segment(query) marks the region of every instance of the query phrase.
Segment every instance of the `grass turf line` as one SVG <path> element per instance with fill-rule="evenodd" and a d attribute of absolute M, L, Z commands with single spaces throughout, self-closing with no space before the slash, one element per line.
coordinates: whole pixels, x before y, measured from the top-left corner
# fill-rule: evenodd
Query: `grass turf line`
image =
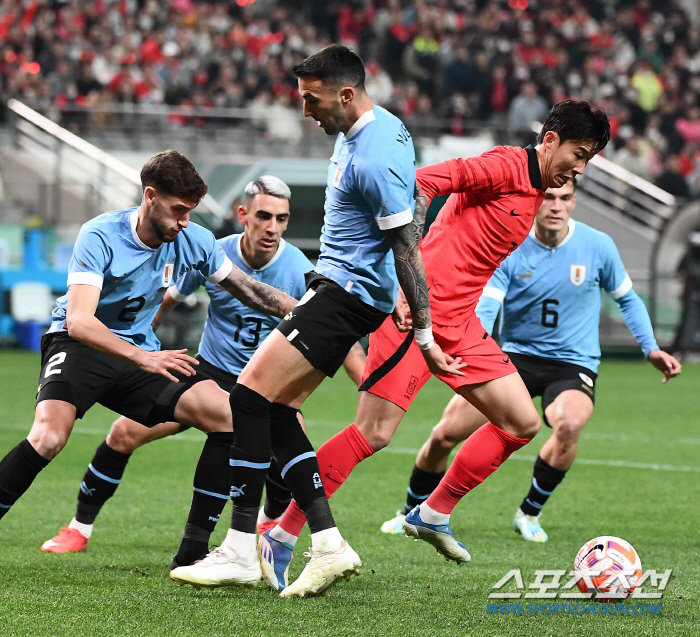
<path fill-rule="evenodd" d="M 91 432 L 73 436 L 64 450 L 0 524 L 3 576 L 0 582 L 0 623 L 2 635 L 193 635 L 197 634 L 286 635 L 395 635 L 419 631 L 433 635 L 492 635 L 575 634 L 696 635 L 700 617 L 700 551 L 697 537 L 700 482 L 693 473 L 575 464 L 546 508 L 541 522 L 551 538 L 547 545 L 527 545 L 511 530 L 512 515 L 528 488 L 532 467 L 527 461 L 509 462 L 460 504 L 453 517 L 454 531 L 472 552 L 473 562 L 461 567 L 446 563 L 426 544 L 380 534 L 377 528 L 401 506 L 413 461 L 409 454 L 381 453 L 359 466 L 331 503 L 341 531 L 363 558 L 362 576 L 336 586 L 320 599 L 280 600 L 270 589 L 197 591 L 175 585 L 168 578 L 168 564 L 177 547 L 190 500 L 192 474 L 202 446 L 198 440 L 156 442 L 136 452 L 114 499 L 102 511 L 87 553 L 61 556 L 41 553 L 38 546 L 72 518 L 80 480 L 93 453 L 115 416 L 98 406 L 75 426 Z M 580 441 L 579 458 L 700 467 L 700 432 L 698 428 L 700 366 L 686 366 L 682 377 L 663 387 L 658 373 L 645 363 L 607 361 L 601 367 L 596 410 Z M 619 535 L 635 544 L 645 568 L 675 569 L 664 598 L 662 616 L 630 617 L 581 616 L 512 617 L 486 615 L 487 598 L 493 584 L 512 568 L 521 568 L 526 587 L 537 568 L 568 569 L 583 542 L 599 534 Z M 31 424 L 39 364 L 37 355 L 6 351 L 0 354 L 0 455 L 15 445 Z M 357 397 L 343 374 L 322 386 L 305 407 L 313 443 L 319 445 L 354 418 Z M 451 394 L 439 381 L 431 381 L 406 417 L 392 444 L 398 448 L 419 448 Z M 296 577 L 305 561 L 301 554 L 310 541 L 305 530 L 290 575 Z M 545 428 L 521 454 L 534 456 L 550 432 Z M 229 512 L 227 507 L 213 541 L 224 538 Z"/>

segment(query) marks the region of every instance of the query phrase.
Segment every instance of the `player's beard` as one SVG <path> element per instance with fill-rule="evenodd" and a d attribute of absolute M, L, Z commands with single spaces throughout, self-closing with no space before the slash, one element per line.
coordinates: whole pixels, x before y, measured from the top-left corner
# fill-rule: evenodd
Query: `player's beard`
<path fill-rule="evenodd" d="M 152 229 L 158 240 L 164 243 L 170 243 L 174 241 L 177 235 L 171 236 L 168 234 L 169 229 L 163 221 L 162 219 L 163 213 L 158 203 L 155 203 L 153 214 L 152 214 L 149 219 Z"/>

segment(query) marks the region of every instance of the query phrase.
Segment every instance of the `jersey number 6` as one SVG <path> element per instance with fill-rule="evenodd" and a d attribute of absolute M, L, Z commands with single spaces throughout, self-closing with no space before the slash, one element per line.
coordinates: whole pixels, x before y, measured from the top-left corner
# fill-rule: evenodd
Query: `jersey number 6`
<path fill-rule="evenodd" d="M 542 304 L 542 318 L 541 322 L 542 326 L 550 328 L 556 328 L 558 324 L 558 315 L 557 311 L 553 309 L 549 309 L 550 305 L 558 306 L 559 301 L 554 299 L 545 299 Z"/>

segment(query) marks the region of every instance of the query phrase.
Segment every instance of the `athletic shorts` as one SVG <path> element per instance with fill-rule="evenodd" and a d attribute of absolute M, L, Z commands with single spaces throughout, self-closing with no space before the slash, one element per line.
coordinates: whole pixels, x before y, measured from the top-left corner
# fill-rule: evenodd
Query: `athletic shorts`
<path fill-rule="evenodd" d="M 388 400 L 407 411 L 412 402 L 431 375 L 421 351 L 414 341 L 414 332 L 400 333 L 390 317 L 382 325 L 369 339 L 369 350 L 359 391 L 369 392 Z M 461 370 L 465 376 L 448 375 L 437 377 L 456 391 L 461 387 L 485 382 L 513 374 L 517 371 L 508 355 L 504 354 L 496 342 L 484 329 L 476 315 L 472 315 L 467 323 L 460 326 L 442 326 L 434 324 L 432 328 L 435 340 L 444 352 L 454 357 L 460 357 L 468 365 Z"/>
<path fill-rule="evenodd" d="M 331 378 L 341 366 L 352 346 L 361 338 L 377 330 L 388 315 L 355 298 L 335 282 L 315 272 L 306 273 L 307 291 L 297 305 L 280 323 L 277 328 L 301 353 L 314 368 L 319 370 Z"/>
<path fill-rule="evenodd" d="M 594 403 L 597 374 L 587 368 L 567 362 L 513 353 L 508 354 L 532 397 L 542 396 L 542 412 L 563 392 L 569 390 L 576 390 L 586 394 Z M 544 421 L 549 426 L 545 415 Z"/>
<path fill-rule="evenodd" d="M 96 402 L 149 428 L 163 422 L 174 421 L 174 408 L 182 394 L 196 383 L 209 378 L 204 373 L 189 377 L 172 374 L 184 380 L 176 383 L 159 374 L 145 372 L 132 363 L 94 349 L 62 332 L 44 334 L 41 344 L 41 371 L 36 403 L 52 399 L 64 401 L 76 406 L 76 418 L 80 419 Z"/>

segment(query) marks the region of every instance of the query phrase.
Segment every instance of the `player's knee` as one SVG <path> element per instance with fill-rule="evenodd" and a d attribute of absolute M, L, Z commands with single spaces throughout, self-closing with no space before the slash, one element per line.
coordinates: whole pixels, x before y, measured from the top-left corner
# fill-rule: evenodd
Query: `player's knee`
<path fill-rule="evenodd" d="M 452 432 L 449 426 L 447 426 L 442 420 L 432 430 L 429 442 L 431 449 L 447 452 L 451 451 L 459 442 L 456 436 Z"/>
<path fill-rule="evenodd" d="M 112 426 L 106 440 L 109 447 L 115 451 L 126 454 L 132 453 L 141 445 L 148 431 L 142 426 L 123 417 L 116 420 Z"/>
<path fill-rule="evenodd" d="M 557 438 L 562 444 L 569 445 L 575 444 L 578 440 L 582 429 L 585 423 L 583 420 L 574 416 L 566 416 L 558 420 L 558 421 L 555 425 L 555 434 Z"/>
<path fill-rule="evenodd" d="M 69 432 L 47 421 L 35 420 L 34 425 L 27 439 L 38 454 L 48 460 L 53 459 L 64 447 L 69 436 Z"/>
<path fill-rule="evenodd" d="M 517 426 L 517 436 L 526 439 L 531 439 L 535 437 L 541 426 L 541 419 L 538 413 L 533 409 L 532 413 L 525 416 L 521 419 Z"/>
<path fill-rule="evenodd" d="M 375 452 L 387 447 L 390 443 L 392 438 L 394 429 L 392 427 L 388 427 L 384 421 L 379 420 L 368 423 L 355 423 L 363 436 Z"/>

